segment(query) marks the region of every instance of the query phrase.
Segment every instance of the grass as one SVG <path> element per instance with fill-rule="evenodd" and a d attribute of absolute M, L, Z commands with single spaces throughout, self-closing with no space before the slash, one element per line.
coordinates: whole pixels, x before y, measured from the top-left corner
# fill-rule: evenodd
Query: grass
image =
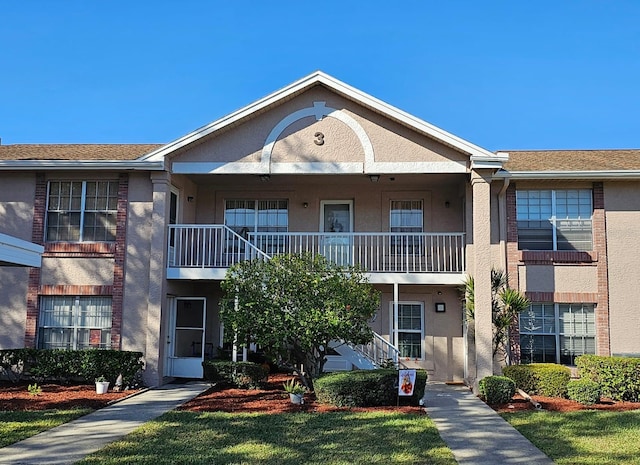
<path fill-rule="evenodd" d="M 72 410 L 55 410 L 33 411 L 0 411 L 0 447 L 4 447 L 49 429 L 77 418 L 90 412 L 90 409 L 76 409 Z"/>
<path fill-rule="evenodd" d="M 78 463 L 83 465 L 98 464 L 104 465 L 125 464 L 140 465 L 149 464 L 157 465 L 179 463 L 190 464 L 238 464 L 319 465 L 424 464 L 456 464 L 453 455 L 441 439 L 432 421 L 425 415 L 379 412 L 357 413 L 352 412 L 267 414 L 196 413 L 184 411 L 172 411 L 138 429 L 121 440 L 109 445 Z"/>
<path fill-rule="evenodd" d="M 575 464 L 588 465 L 640 464 L 640 410 L 624 412 L 608 412 L 592 410 L 583 410 L 574 412 L 561 413 L 557 412 L 522 412 L 501 414 L 505 419 L 558 464 L 563 465 Z"/>

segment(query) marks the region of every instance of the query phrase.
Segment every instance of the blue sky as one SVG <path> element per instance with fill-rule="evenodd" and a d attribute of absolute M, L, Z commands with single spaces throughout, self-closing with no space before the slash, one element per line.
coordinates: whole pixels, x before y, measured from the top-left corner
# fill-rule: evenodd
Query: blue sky
<path fill-rule="evenodd" d="M 318 69 L 445 130 L 490 150 L 606 148 L 640 148 L 640 0 L 434 1 L 268 1 L 170 1 L 0 0 L 0 135 L 3 144 L 28 143 L 161 143 L 170 141 L 250 103 Z"/>

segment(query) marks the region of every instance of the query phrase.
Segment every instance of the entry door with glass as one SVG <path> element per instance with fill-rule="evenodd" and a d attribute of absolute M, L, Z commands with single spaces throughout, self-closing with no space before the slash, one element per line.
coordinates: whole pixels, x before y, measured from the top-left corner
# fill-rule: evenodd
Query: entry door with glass
<path fill-rule="evenodd" d="M 198 298 L 176 298 L 172 307 L 169 337 L 168 342 L 168 376 L 188 378 L 202 378 L 203 374 L 202 363 L 204 359 L 205 345 L 206 299 L 197 297 Z"/>
<path fill-rule="evenodd" d="M 320 231 L 325 233 L 321 239 L 321 249 L 324 256 L 330 261 L 339 265 L 352 265 L 353 227 L 353 201 L 332 201 L 327 200 L 321 202 L 321 212 Z"/>

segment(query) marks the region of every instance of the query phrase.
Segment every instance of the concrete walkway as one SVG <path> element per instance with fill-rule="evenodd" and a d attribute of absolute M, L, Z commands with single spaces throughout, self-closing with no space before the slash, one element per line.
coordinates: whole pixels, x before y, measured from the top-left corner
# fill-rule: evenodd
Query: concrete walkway
<path fill-rule="evenodd" d="M 156 389 L 152 389 L 91 413 L 80 418 L 14 444 L 0 449 L 0 464 L 22 465 L 51 464 L 62 465 L 71 464 L 98 450 L 108 444 L 119 439 L 143 424 L 188 401 L 210 387 L 210 383 L 200 382 L 183 384 L 168 384 Z"/>
<path fill-rule="evenodd" d="M 440 435 L 452 451 L 457 462 L 461 465 L 506 465 L 517 464 L 540 465 L 553 465 L 553 461 L 544 454 L 475 395 L 466 386 L 453 386 L 442 383 L 428 383 L 424 398 L 427 414 L 435 423 Z"/>

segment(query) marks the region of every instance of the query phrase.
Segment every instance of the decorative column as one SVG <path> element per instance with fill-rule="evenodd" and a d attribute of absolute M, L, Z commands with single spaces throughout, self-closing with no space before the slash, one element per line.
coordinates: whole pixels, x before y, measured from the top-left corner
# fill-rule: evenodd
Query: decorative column
<path fill-rule="evenodd" d="M 479 381 L 484 377 L 493 375 L 493 348 L 492 339 L 493 333 L 491 303 L 491 270 L 492 266 L 491 253 L 491 221 L 490 194 L 491 170 L 473 170 L 471 176 L 472 193 L 473 239 L 473 261 L 472 274 L 474 281 L 475 324 L 476 376 L 474 384 L 476 388 Z"/>
<path fill-rule="evenodd" d="M 169 203 L 170 181 L 167 172 L 151 173 L 151 178 L 153 185 L 153 206 L 151 222 L 151 235 L 149 243 L 150 248 L 148 305 L 147 310 L 145 361 L 145 380 L 148 385 L 155 386 L 162 384 L 163 370 L 163 361 L 165 345 L 161 336 L 163 316 L 163 309 L 165 305 L 166 246 L 167 234 L 166 224 L 169 213 Z"/>

